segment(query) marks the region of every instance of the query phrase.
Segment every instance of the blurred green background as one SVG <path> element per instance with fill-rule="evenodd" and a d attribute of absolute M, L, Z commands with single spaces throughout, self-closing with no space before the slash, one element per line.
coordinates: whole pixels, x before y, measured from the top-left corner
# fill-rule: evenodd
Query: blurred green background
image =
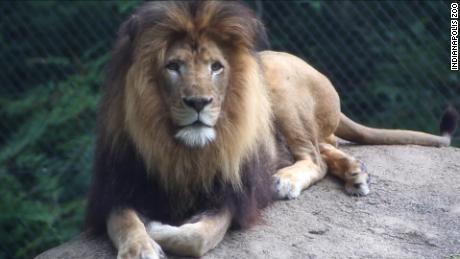
<path fill-rule="evenodd" d="M 0 3 L 0 224 L 0 258 L 29 258 L 76 235 L 81 229 L 86 196 L 89 183 L 94 139 L 95 111 L 100 93 L 104 68 L 119 25 L 140 2 L 135 1 L 115 2 L 69 2 L 51 1 L 35 2 L 4 2 Z M 250 1 L 249 5 L 261 16 L 268 28 L 272 49 L 288 51 L 303 58 L 329 77 L 341 94 L 343 111 L 354 119 L 368 125 L 392 128 L 405 128 L 438 133 L 438 120 L 448 102 L 460 109 L 460 73 L 450 71 L 450 3 L 438 1 L 426 2 L 404 1 L 384 2 L 346 1 L 337 2 L 305 1 Z M 456 137 L 454 145 L 459 146 L 460 142 Z"/>

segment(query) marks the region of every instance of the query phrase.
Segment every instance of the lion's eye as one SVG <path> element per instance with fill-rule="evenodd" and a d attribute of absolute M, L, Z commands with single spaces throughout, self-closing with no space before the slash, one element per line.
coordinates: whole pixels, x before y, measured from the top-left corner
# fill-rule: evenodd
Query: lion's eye
<path fill-rule="evenodd" d="M 214 73 L 218 72 L 223 69 L 223 65 L 220 62 L 216 61 L 217 62 L 213 62 L 211 65 L 211 71 Z"/>
<path fill-rule="evenodd" d="M 171 70 L 169 71 L 179 72 L 180 66 L 179 62 L 175 61 L 173 61 L 169 62 L 166 66 L 166 69 Z"/>

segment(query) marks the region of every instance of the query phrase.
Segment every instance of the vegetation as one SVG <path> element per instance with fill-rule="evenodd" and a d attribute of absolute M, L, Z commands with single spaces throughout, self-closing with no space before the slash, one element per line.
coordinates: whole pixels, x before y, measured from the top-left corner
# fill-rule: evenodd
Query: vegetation
<path fill-rule="evenodd" d="M 0 2 L 0 79 L 2 83 L 0 90 L 0 258 L 29 258 L 76 235 L 81 229 L 87 189 L 89 184 L 94 136 L 95 114 L 103 72 L 118 26 L 138 3 L 134 2 L 85 2 L 60 3 L 56 1 Z M 410 128 L 436 132 L 437 120 L 448 101 L 460 108 L 460 76 L 449 70 L 449 21 L 445 2 L 347 2 L 343 3 L 310 1 L 288 2 L 272 2 L 249 4 L 261 14 L 268 27 L 273 49 L 288 51 L 303 57 L 331 78 L 342 96 L 344 111 L 359 121 L 377 126 Z"/>
<path fill-rule="evenodd" d="M 29 258 L 76 235 L 81 229 L 87 190 L 89 182 L 94 141 L 93 130 L 95 122 L 95 111 L 103 76 L 103 68 L 108 58 L 110 47 L 120 23 L 137 3 L 133 2 L 79 2 L 73 3 L 39 2 L 13 2 L 1 4 L 0 40 L 2 47 L 0 51 L 2 88 L 0 90 L 0 258 Z"/>
<path fill-rule="evenodd" d="M 337 2 L 299 1 L 283 5 L 275 3 L 265 3 L 262 13 L 270 31 L 272 47 L 276 49 L 288 50 L 304 58 L 329 77 L 338 90 L 341 97 L 344 112 L 356 120 L 373 126 L 421 130 L 438 133 L 439 119 L 448 102 L 460 109 L 460 77 L 458 72 L 450 71 L 450 45 L 449 18 L 445 11 L 449 9 L 446 3 L 432 1 L 420 2 L 363 1 L 357 2 Z M 456 146 L 460 143 L 457 139 Z"/>

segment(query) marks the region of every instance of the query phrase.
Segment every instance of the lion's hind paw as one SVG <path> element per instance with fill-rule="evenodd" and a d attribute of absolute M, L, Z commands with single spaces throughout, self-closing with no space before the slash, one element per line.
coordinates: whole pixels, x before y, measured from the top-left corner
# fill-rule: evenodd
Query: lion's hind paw
<path fill-rule="evenodd" d="M 347 174 L 347 177 L 345 185 L 345 190 L 349 195 L 358 196 L 365 196 L 369 194 L 370 190 L 369 185 L 370 187 L 370 175 L 369 175 L 365 166 L 362 162 L 359 162 L 360 166 L 356 173 L 354 172 Z"/>

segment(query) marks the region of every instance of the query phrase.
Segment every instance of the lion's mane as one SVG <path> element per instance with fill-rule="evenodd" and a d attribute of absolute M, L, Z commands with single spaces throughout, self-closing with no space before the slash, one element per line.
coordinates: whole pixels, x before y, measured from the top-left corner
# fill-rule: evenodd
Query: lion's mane
<path fill-rule="evenodd" d="M 121 27 L 107 70 L 104 92 L 99 109 L 96 147 L 93 174 L 93 182 L 88 204 L 86 222 L 88 228 L 93 230 L 104 229 L 105 220 L 112 209 L 125 206 L 133 208 L 148 217 L 174 224 L 201 210 L 228 206 L 234 213 L 234 226 L 244 226 L 253 221 L 259 208 L 267 205 L 270 199 L 270 175 L 274 170 L 273 162 L 275 154 L 270 103 L 256 53 L 259 44 L 265 42 L 265 29 L 251 10 L 236 2 L 224 2 L 201 1 L 197 2 L 155 2 L 143 4 Z M 222 108 L 222 112 L 216 125 L 217 139 L 203 148 L 188 148 L 175 140 L 169 121 L 167 108 L 157 86 L 157 79 L 166 50 L 176 40 L 185 38 L 198 44 L 202 36 L 213 39 L 225 52 L 230 66 L 230 81 Z"/>

